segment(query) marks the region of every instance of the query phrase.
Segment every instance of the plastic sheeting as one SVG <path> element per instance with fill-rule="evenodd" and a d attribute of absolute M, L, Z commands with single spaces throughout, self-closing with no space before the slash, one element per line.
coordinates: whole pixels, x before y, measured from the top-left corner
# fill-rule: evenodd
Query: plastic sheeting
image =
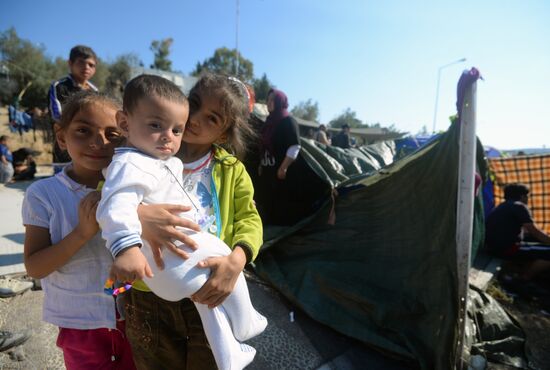
<path fill-rule="evenodd" d="M 529 369 L 525 355 L 525 334 L 519 325 L 500 305 L 497 301 L 487 294 L 480 290 L 471 286 L 468 295 L 469 298 L 467 310 L 467 317 L 465 335 L 465 342 L 466 352 L 470 352 L 471 355 L 481 355 L 491 362 L 499 363 L 516 367 L 522 369 Z"/>

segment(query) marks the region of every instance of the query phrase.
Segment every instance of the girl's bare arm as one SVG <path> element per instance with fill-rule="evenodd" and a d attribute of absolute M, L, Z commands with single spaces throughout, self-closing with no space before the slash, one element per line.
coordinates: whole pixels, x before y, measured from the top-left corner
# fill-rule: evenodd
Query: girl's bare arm
<path fill-rule="evenodd" d="M 44 278 L 67 263 L 70 258 L 88 241 L 97 233 L 99 228 L 95 219 L 95 213 L 99 199 L 99 193 L 93 192 L 83 198 L 79 206 L 79 223 L 76 228 L 57 243 L 52 246 L 49 230 L 45 228 L 32 225 L 26 225 L 24 248 L 24 261 L 27 272 L 32 278 Z"/>

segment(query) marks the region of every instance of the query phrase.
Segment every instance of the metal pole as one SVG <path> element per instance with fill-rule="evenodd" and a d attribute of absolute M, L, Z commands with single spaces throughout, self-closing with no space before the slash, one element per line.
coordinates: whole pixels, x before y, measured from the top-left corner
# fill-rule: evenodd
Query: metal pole
<path fill-rule="evenodd" d="M 474 183 L 476 164 L 476 98 L 477 82 L 474 82 L 465 92 L 460 124 L 458 178 L 457 214 L 456 233 L 457 255 L 458 288 L 459 306 L 459 320 L 457 350 L 457 369 L 462 369 L 462 359 L 468 297 L 468 282 L 470 265 L 473 228 L 474 206 Z"/>
<path fill-rule="evenodd" d="M 435 104 L 434 111 L 433 124 L 432 133 L 435 133 L 436 123 L 437 112 L 438 106 L 438 100 L 440 83 L 440 79 L 442 67 L 441 66 L 438 70 L 438 75 L 437 79 L 436 92 Z"/>
<path fill-rule="evenodd" d="M 239 0 L 236 0 L 236 57 L 235 72 L 235 76 L 238 77 L 239 63 L 239 11 L 240 5 Z"/>
<path fill-rule="evenodd" d="M 442 69 L 458 63 L 466 62 L 466 58 L 462 58 L 460 59 L 452 62 L 442 66 L 438 68 L 438 74 L 436 92 L 434 111 L 432 133 L 435 133 L 437 116 L 439 91 L 441 74 Z"/>

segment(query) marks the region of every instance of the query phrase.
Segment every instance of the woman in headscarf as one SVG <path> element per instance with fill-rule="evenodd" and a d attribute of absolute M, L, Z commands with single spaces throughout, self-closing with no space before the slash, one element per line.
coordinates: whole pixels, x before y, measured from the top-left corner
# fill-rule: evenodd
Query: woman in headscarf
<path fill-rule="evenodd" d="M 265 224 L 286 225 L 293 224 L 302 217 L 303 211 L 297 208 L 301 208 L 299 196 L 300 185 L 296 181 L 296 166 L 295 162 L 300 152 L 300 141 L 298 123 L 288 114 L 288 99 L 281 90 L 271 89 L 267 98 L 267 106 L 269 113 L 262 131 L 261 141 L 259 179 L 257 192 L 258 208 Z"/>

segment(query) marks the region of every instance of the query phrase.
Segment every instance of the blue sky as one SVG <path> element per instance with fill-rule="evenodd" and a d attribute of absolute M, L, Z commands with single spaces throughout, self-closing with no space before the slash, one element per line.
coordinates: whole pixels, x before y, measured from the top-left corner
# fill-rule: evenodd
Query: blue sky
<path fill-rule="evenodd" d="M 291 106 L 309 98 L 319 103 L 322 122 L 327 122 L 349 107 L 363 121 L 369 123 L 394 124 L 399 130 L 417 133 L 425 126 L 431 132 L 433 124 L 438 68 L 464 57 L 468 61 L 442 68 L 436 130 L 448 128 L 448 116 L 455 113 L 456 83 L 463 69 L 476 66 L 486 80 L 478 83 L 478 134 L 484 144 L 503 149 L 550 146 L 550 2 L 541 0 L 460 1 L 352 0 L 239 0 L 239 51 L 253 63 L 256 77 L 265 73 L 276 86 L 287 93 Z M 171 37 L 175 40 L 170 53 L 174 68 L 188 74 L 198 62 L 211 56 L 216 48 L 224 46 L 234 48 L 236 44 L 236 0 L 158 0 L 154 1 L 128 0 L 66 1 L 3 0 L 0 15 L 0 31 L 14 25 L 20 37 L 44 46 L 48 55 L 66 57 L 70 48 L 79 42 L 93 47 L 102 59 L 111 60 L 123 53 L 136 53 L 146 66 L 152 62 L 151 41 Z"/>

